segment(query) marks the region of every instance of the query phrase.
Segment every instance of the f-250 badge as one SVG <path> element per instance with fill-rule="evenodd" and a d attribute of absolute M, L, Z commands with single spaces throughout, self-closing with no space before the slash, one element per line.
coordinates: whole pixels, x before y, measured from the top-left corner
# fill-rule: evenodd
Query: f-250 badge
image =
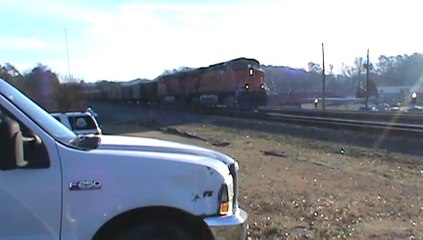
<path fill-rule="evenodd" d="M 101 181 L 97 180 L 83 180 L 81 181 L 73 181 L 69 182 L 69 189 L 72 190 L 97 190 L 101 189 L 102 183 L 101 185 Z"/>

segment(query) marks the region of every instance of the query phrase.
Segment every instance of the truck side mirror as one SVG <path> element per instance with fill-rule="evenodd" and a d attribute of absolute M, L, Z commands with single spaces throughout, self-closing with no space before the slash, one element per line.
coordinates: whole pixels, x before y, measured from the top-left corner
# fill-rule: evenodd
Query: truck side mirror
<path fill-rule="evenodd" d="M 24 160 L 23 140 L 21 130 L 18 122 L 9 118 L 0 115 L 0 153 L 1 151 L 0 160 L 0 170 L 8 170 L 15 169 L 19 167 L 25 167 L 28 163 Z"/>

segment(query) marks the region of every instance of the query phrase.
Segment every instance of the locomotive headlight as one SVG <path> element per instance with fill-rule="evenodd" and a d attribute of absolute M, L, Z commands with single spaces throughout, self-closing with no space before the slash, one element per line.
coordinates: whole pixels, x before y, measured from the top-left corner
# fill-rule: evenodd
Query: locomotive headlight
<path fill-rule="evenodd" d="M 249 90 L 250 86 L 249 84 L 245 84 L 245 89 L 248 90 Z"/>
<path fill-rule="evenodd" d="M 254 75 L 254 70 L 255 69 L 251 68 L 249 70 L 249 75 L 252 76 Z"/>
<path fill-rule="evenodd" d="M 265 89 L 265 85 L 263 83 L 262 85 L 261 83 L 260 88 L 264 90 Z"/>

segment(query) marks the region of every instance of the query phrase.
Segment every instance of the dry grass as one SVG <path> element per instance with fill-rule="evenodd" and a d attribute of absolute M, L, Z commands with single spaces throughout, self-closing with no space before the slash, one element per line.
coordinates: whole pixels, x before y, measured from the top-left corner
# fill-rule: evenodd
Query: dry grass
<path fill-rule="evenodd" d="M 193 139 L 189 139 L 156 131 L 146 131 L 139 126 L 133 124 L 121 126 L 110 125 L 105 127 L 110 132 L 120 132 L 123 128 L 132 135 L 152 137 L 201 145 L 226 153 L 239 161 L 241 170 L 240 175 L 240 205 L 249 212 L 249 234 L 251 239 L 423 239 L 423 163 L 420 157 L 392 153 L 385 151 L 354 147 L 347 147 L 321 141 L 297 138 L 283 135 L 267 134 L 252 131 L 218 127 L 211 125 L 192 124 L 177 127 L 208 138 L 228 140 L 231 145 L 224 147 L 216 147 L 206 142 Z M 276 151 L 281 156 L 264 155 L 263 151 Z M 338 152 L 342 146 L 347 152 L 343 155 Z"/>

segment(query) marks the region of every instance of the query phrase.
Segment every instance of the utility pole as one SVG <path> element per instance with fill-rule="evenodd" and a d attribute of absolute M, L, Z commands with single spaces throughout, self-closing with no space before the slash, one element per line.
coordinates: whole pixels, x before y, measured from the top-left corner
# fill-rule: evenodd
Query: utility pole
<path fill-rule="evenodd" d="M 71 76 L 70 73 L 70 67 L 69 52 L 68 43 L 67 32 L 66 28 L 64 28 L 65 36 L 66 45 L 67 57 L 68 72 L 68 76 L 69 80 L 68 78 L 69 81 Z"/>
<path fill-rule="evenodd" d="M 369 91 L 369 49 L 367 49 L 367 55 L 366 72 L 366 98 L 365 107 L 367 111 L 368 108 Z"/>
<path fill-rule="evenodd" d="M 323 81 L 322 88 L 322 108 L 324 111 L 325 107 L 325 65 L 324 48 L 324 43 L 322 43 L 322 60 L 323 58 L 322 74 Z"/>

